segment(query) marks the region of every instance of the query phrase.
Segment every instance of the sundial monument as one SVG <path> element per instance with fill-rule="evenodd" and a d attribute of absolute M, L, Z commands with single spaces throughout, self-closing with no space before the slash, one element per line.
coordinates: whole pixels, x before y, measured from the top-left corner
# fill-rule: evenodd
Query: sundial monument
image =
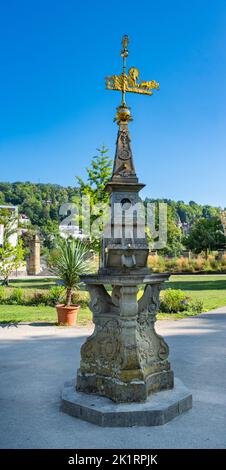
<path fill-rule="evenodd" d="M 159 296 L 162 283 L 168 279 L 169 273 L 154 273 L 147 267 L 148 253 L 148 242 L 142 226 L 142 219 L 139 215 L 139 191 L 145 186 L 137 179 L 132 152 L 128 124 L 132 119 L 125 97 L 127 92 L 152 95 L 154 89 L 159 89 L 159 84 L 154 81 L 141 81 L 138 68 L 132 67 L 126 72 L 126 61 L 128 54 L 128 37 L 124 36 L 122 42 L 123 69 L 121 74 L 106 77 L 106 89 L 120 91 L 122 95 L 121 105 L 117 108 L 116 117 L 118 128 L 115 157 L 112 176 L 106 188 L 110 195 L 111 208 L 110 219 L 105 228 L 102 241 L 100 268 L 97 274 L 92 274 L 81 277 L 90 294 L 90 308 L 93 314 L 94 332 L 85 342 L 81 348 L 81 360 L 75 381 L 66 383 L 63 391 L 61 408 L 65 412 L 81 419 L 105 426 L 161 425 L 192 407 L 192 395 L 180 381 L 175 379 L 168 357 L 169 349 L 165 341 L 155 330 L 156 313 L 159 307 Z M 141 284 L 144 288 L 142 297 L 138 300 L 138 289 Z M 108 292 L 107 286 L 112 286 Z"/>

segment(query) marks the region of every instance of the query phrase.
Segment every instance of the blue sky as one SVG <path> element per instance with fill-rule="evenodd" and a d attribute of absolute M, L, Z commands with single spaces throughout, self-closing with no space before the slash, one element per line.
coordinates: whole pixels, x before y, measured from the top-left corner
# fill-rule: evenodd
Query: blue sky
<path fill-rule="evenodd" d="M 65 185 L 75 185 L 75 175 L 85 176 L 85 168 L 96 153 L 96 148 L 103 143 L 108 147 L 113 158 L 117 128 L 113 121 L 116 106 L 120 103 L 120 93 L 105 90 L 104 76 L 121 72 L 120 48 L 122 34 L 128 34 L 130 38 L 128 65 L 139 67 L 142 80 L 156 79 L 162 88 L 151 97 L 128 94 L 127 103 L 132 109 L 134 121 L 130 126 L 136 169 L 141 181 L 148 185 L 143 191 L 144 196 L 167 198 L 226 206 L 226 4 L 225 0 L 183 0 L 106 1 L 46 0 L 10 0 L 1 3 L 0 16 L 0 181 L 19 181 L 50 182 Z"/>

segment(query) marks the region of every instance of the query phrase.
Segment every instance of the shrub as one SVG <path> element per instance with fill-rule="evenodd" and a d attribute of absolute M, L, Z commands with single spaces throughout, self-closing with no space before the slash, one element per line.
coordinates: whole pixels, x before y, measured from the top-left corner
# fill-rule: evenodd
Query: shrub
<path fill-rule="evenodd" d="M 47 266 L 48 268 L 52 268 L 55 264 L 57 260 L 59 257 L 59 249 L 55 248 L 53 248 L 47 255 L 46 262 L 47 260 Z"/>
<path fill-rule="evenodd" d="M 157 255 L 150 255 L 148 259 L 148 264 L 151 269 L 155 272 L 163 272 L 168 271 L 173 273 L 182 272 L 193 272 L 224 271 L 226 266 L 226 254 L 222 256 L 221 260 L 217 260 L 215 254 L 209 254 L 207 259 L 200 255 L 191 259 L 187 258 L 183 256 L 171 258 L 165 258 L 161 256 Z"/>
<path fill-rule="evenodd" d="M 166 270 L 166 264 L 165 260 L 163 256 L 159 256 L 158 259 L 158 272 L 165 272 Z"/>
<path fill-rule="evenodd" d="M 6 289 L 2 286 L 0 286 L 0 304 L 4 304 L 6 299 Z"/>
<path fill-rule="evenodd" d="M 222 254 L 221 263 L 224 268 L 226 265 L 226 254 L 224 254 L 223 256 Z"/>
<path fill-rule="evenodd" d="M 34 292 L 34 294 L 28 297 L 27 300 L 27 304 L 30 305 L 48 305 L 49 299 L 49 297 L 48 292 Z"/>
<path fill-rule="evenodd" d="M 168 289 L 166 290 L 161 292 L 160 301 L 160 311 L 166 313 L 176 313 L 186 311 L 189 309 L 189 299 L 183 291 L 178 289 Z"/>
<path fill-rule="evenodd" d="M 166 270 L 171 272 L 175 272 L 177 269 L 177 265 L 176 260 L 177 262 L 176 258 L 172 258 L 170 259 L 166 259 Z"/>
<path fill-rule="evenodd" d="M 197 313 L 202 313 L 204 308 L 203 305 L 203 301 L 197 299 L 190 303 L 190 307 L 192 311 L 192 312 Z"/>
<path fill-rule="evenodd" d="M 212 271 L 213 269 L 209 260 L 205 260 L 203 266 L 203 271 L 205 272 Z"/>
<path fill-rule="evenodd" d="M 55 306 L 55 305 L 60 303 L 65 302 L 65 288 L 62 286 L 55 286 L 50 289 L 48 297 L 49 299 L 49 304 Z"/>
<path fill-rule="evenodd" d="M 162 272 L 166 271 L 166 262 L 164 258 L 164 257 L 156 255 L 150 255 L 148 259 L 148 265 L 153 271 L 158 272 Z"/>
<path fill-rule="evenodd" d="M 13 289 L 10 295 L 7 300 L 10 304 L 21 305 L 23 305 L 25 300 L 24 296 L 24 292 L 22 288 L 16 288 L 14 289 Z"/>
<path fill-rule="evenodd" d="M 80 276 L 89 272 L 90 268 L 89 249 L 87 244 L 78 239 L 69 238 L 65 239 L 59 238 L 58 243 L 59 255 L 55 262 L 53 266 L 52 271 L 64 284 L 66 291 L 66 299 L 65 306 L 70 306 L 72 302 L 72 296 L 75 290 L 79 289 L 80 280 Z"/>
<path fill-rule="evenodd" d="M 197 257 L 197 258 L 193 260 L 194 269 L 197 271 L 202 271 L 204 266 L 205 260 L 205 259 L 200 256 Z"/>
<path fill-rule="evenodd" d="M 156 255 L 149 255 L 148 260 L 148 266 L 153 270 L 157 270 L 158 262 L 158 256 Z"/>
<path fill-rule="evenodd" d="M 190 271 L 191 269 L 189 261 L 189 259 L 184 257 L 180 257 L 176 259 L 177 271 L 179 272 L 183 272 Z"/>
<path fill-rule="evenodd" d="M 189 263 L 190 269 L 191 272 L 195 272 L 197 270 L 196 267 L 196 260 L 194 259 L 189 259 Z"/>
<path fill-rule="evenodd" d="M 193 263 L 191 262 L 193 261 L 188 258 L 181 256 L 182 257 L 175 258 L 171 260 L 167 260 L 167 268 L 171 268 L 170 270 L 174 272 L 193 272 L 194 270 Z"/>
<path fill-rule="evenodd" d="M 212 269 L 215 270 L 219 270 L 221 266 L 221 263 L 217 261 L 214 255 L 208 255 L 208 260 Z"/>
<path fill-rule="evenodd" d="M 72 303 L 73 305 L 77 305 L 84 306 L 84 307 L 88 306 L 89 300 L 89 296 L 87 292 L 79 291 L 77 291 L 73 293 L 72 298 Z"/>
<path fill-rule="evenodd" d="M 155 255 L 150 255 L 148 260 L 148 264 L 151 269 L 155 272 L 162 272 L 166 271 L 175 272 L 187 272 L 204 271 L 208 271 L 219 270 L 223 268 L 223 265 L 226 265 L 226 255 L 223 263 L 217 261 L 214 256 L 210 255 L 209 259 L 207 260 L 200 256 L 196 258 L 191 259 L 184 257 L 172 258 L 168 259 L 161 256 Z"/>

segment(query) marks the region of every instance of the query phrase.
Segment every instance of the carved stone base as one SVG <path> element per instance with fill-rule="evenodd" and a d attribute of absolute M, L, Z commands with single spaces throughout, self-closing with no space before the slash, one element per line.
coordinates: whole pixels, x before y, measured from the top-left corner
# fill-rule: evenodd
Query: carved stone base
<path fill-rule="evenodd" d="M 163 338 L 156 333 L 154 326 L 156 312 L 159 306 L 159 295 L 161 284 L 168 276 L 164 275 L 142 276 L 142 282 L 146 284 L 143 295 L 140 300 L 137 299 L 139 279 L 133 279 L 132 274 L 111 278 L 113 286 L 111 296 L 106 290 L 99 277 L 91 276 L 87 279 L 87 285 L 91 298 L 90 307 L 93 313 L 93 318 L 95 325 L 94 333 L 86 340 L 81 349 L 81 361 L 77 376 L 77 391 L 98 394 L 110 398 L 116 402 L 144 402 L 151 393 L 172 388 L 174 384 L 172 371 L 168 359 L 169 349 Z"/>
<path fill-rule="evenodd" d="M 73 383 L 66 383 L 62 394 L 61 409 L 64 412 L 72 416 L 100 426 L 118 427 L 141 426 L 156 426 L 165 424 L 179 415 L 191 409 L 192 405 L 192 396 L 188 389 L 177 379 L 175 379 L 175 387 L 170 390 L 163 391 L 150 395 L 145 403 L 124 403 L 116 404 L 107 398 L 96 395 L 91 395 L 77 392 Z"/>
<path fill-rule="evenodd" d="M 111 377 L 106 377 L 96 374 L 81 374 L 78 370 L 77 379 L 77 383 L 76 387 L 77 391 L 81 391 L 87 393 L 92 393 L 102 395 L 107 397 L 118 403 L 123 402 L 142 402 L 146 401 L 150 393 L 161 390 L 173 388 L 174 382 L 173 371 L 165 371 L 153 374 L 147 377 L 145 381 L 133 380 L 128 382 L 124 382 Z"/>

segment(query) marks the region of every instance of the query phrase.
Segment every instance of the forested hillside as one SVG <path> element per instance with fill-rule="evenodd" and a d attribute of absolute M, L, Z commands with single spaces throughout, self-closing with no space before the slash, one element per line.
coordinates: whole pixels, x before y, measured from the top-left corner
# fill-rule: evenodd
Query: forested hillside
<path fill-rule="evenodd" d="M 49 237 L 58 231 L 59 221 L 59 209 L 62 203 L 70 201 L 76 193 L 76 189 L 72 187 L 63 187 L 59 185 L 49 184 L 35 184 L 28 182 L 23 183 L 19 182 L 14 183 L 0 183 L 0 204 L 14 205 L 19 207 L 19 212 L 25 214 L 30 219 L 32 226 L 39 227 L 41 234 L 47 243 Z"/>
<path fill-rule="evenodd" d="M 77 192 L 76 187 L 65 187 L 53 184 L 35 184 L 28 182 L 23 183 L 19 182 L 13 183 L 0 183 L 0 204 L 17 205 L 19 208 L 20 213 L 24 213 L 30 219 L 32 226 L 38 226 L 47 246 L 52 234 L 57 233 L 60 219 L 59 212 L 60 205 L 65 202 L 72 201 Z M 198 218 L 202 217 L 207 218 L 217 216 L 219 217 L 220 212 L 220 208 L 212 207 L 208 205 L 201 205 L 191 201 L 187 205 L 182 201 L 176 201 L 164 199 L 146 199 L 145 202 L 153 202 L 160 201 L 168 203 L 171 208 L 170 212 L 177 225 L 181 223 L 190 226 Z"/>
<path fill-rule="evenodd" d="M 168 199 L 152 199 L 146 198 L 145 202 L 164 202 L 171 206 L 172 209 L 175 216 L 175 219 L 180 220 L 182 224 L 186 223 L 191 224 L 198 218 L 208 218 L 217 216 L 219 217 L 221 210 L 221 208 L 208 205 L 202 205 L 195 202 L 191 201 L 187 204 L 182 201 L 176 201 Z"/>

